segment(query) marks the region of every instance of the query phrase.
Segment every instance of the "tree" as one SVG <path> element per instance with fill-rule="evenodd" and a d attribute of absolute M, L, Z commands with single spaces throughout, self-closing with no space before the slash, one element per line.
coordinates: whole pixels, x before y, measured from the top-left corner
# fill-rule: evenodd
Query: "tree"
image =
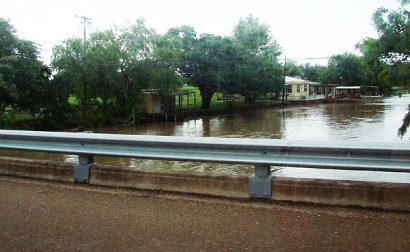
<path fill-rule="evenodd" d="M 53 68 L 56 72 L 55 76 L 57 81 L 63 81 L 70 95 L 76 96 L 78 98 L 82 98 L 83 103 L 85 102 L 85 98 L 83 86 L 87 72 L 87 68 L 84 56 L 83 41 L 79 38 L 70 38 L 65 40 L 60 44 L 53 47 L 53 52 L 51 64 Z"/>
<path fill-rule="evenodd" d="M 328 63 L 327 68 L 322 71 L 319 78 L 322 83 L 341 84 L 346 86 L 351 85 L 361 85 L 362 81 L 362 65 L 359 57 L 351 53 L 346 53 L 342 54 L 336 55 L 331 56 Z"/>
<path fill-rule="evenodd" d="M 146 27 L 144 20 L 137 20 L 136 23 L 123 28 L 116 26 L 110 29 L 91 33 L 87 43 L 86 55 L 83 53 L 84 45 L 79 37 L 68 39 L 53 48 L 53 58 L 52 63 L 57 72 L 57 80 L 65 82 L 70 89 L 71 94 L 81 98 L 83 108 L 88 107 L 94 116 L 87 115 L 84 119 L 95 121 L 91 123 L 99 123 L 104 120 L 108 123 L 122 123 L 133 124 L 138 120 L 140 101 L 140 94 L 142 89 L 159 89 L 170 93 L 182 84 L 181 77 L 177 75 L 177 68 L 176 64 L 179 60 L 179 54 L 172 50 L 180 46 L 178 42 L 167 36 L 157 35 L 154 30 Z M 91 109 L 87 104 L 93 105 Z M 85 88 L 84 83 L 88 83 Z"/>
<path fill-rule="evenodd" d="M 217 36 L 210 34 L 203 34 L 198 38 L 193 28 L 188 26 L 183 26 L 170 29 L 168 34 L 180 39 L 182 45 L 180 57 L 181 63 L 178 68 L 180 75 L 184 76 L 191 85 L 198 87 L 202 100 L 202 109 L 209 109 L 210 107 L 211 100 L 215 92 L 220 91 L 226 79 L 228 69 L 227 66 L 231 59 L 229 49 L 232 43 L 232 39 L 225 37 Z"/>
<path fill-rule="evenodd" d="M 379 34 L 379 40 L 382 56 L 384 60 L 392 64 L 402 62 L 406 62 L 409 60 L 410 52 L 410 42 L 409 38 L 410 34 L 410 12 L 404 8 L 410 3 L 410 0 L 401 0 L 402 8 L 395 11 L 380 7 L 373 15 L 373 20 L 376 28 Z"/>
<path fill-rule="evenodd" d="M 183 85 L 185 80 L 184 77 L 178 74 L 178 69 L 184 57 L 183 45 L 179 37 L 168 34 L 163 35 L 157 35 L 154 39 L 154 44 L 155 44 L 152 57 L 152 68 L 153 70 L 150 84 L 150 88 L 153 89 L 161 90 L 164 95 L 170 95 Z"/>
<path fill-rule="evenodd" d="M 16 35 L 16 31 L 12 25 L 7 21 L 0 18 L 0 108 L 0 120 L 6 108 L 10 106 L 16 110 L 25 111 L 32 115 L 40 113 L 50 99 L 49 86 L 49 79 L 41 76 L 45 66 L 43 62 L 39 60 L 39 50 L 37 45 L 31 41 L 21 39 Z"/>
<path fill-rule="evenodd" d="M 398 130 L 398 136 L 402 138 L 406 133 L 408 128 L 410 125 L 410 105 L 408 105 L 407 112 L 403 119 L 403 123 L 402 124 Z"/>
<path fill-rule="evenodd" d="M 379 79 L 379 75 L 383 68 L 383 63 L 381 60 L 382 53 L 381 50 L 380 42 L 378 39 L 370 38 L 365 38 L 362 42 L 357 44 L 355 47 L 361 51 L 362 55 L 361 59 L 363 68 L 363 85 L 374 86 L 378 86 L 381 84 Z M 382 92 L 389 87 L 381 85 L 381 90 Z"/>
<path fill-rule="evenodd" d="M 317 64 L 313 66 L 308 63 L 304 64 L 306 65 L 301 65 L 300 67 L 302 71 L 302 78 L 310 81 L 319 82 L 319 77 L 322 72 L 323 70 L 324 72 L 325 67 Z"/>
<path fill-rule="evenodd" d="M 302 70 L 301 66 L 297 65 L 296 61 L 287 61 L 286 64 L 286 70 L 285 74 L 286 76 L 297 77 L 295 76 L 303 77 L 303 68 Z"/>
<path fill-rule="evenodd" d="M 198 87 L 202 100 L 202 108 L 206 109 L 210 108 L 210 103 L 213 95 L 221 86 L 224 81 L 225 83 L 225 76 L 227 69 L 226 67 L 228 63 L 227 52 L 230 41 L 228 38 L 223 38 L 219 36 L 215 36 L 210 34 L 202 34 L 194 46 L 188 57 L 189 67 L 188 69 L 192 84 Z"/>
<path fill-rule="evenodd" d="M 282 67 L 279 65 L 277 57 L 281 54 L 280 47 L 276 41 L 270 34 L 270 27 L 266 24 L 260 23 L 258 19 L 250 15 L 244 19 L 240 19 L 238 23 L 234 28 L 233 33 L 233 39 L 236 47 L 236 51 L 240 53 L 234 69 L 237 73 L 232 74 L 233 78 L 230 83 L 237 86 L 236 92 L 245 96 L 245 101 L 252 103 L 258 98 L 260 94 L 272 91 L 278 92 L 283 89 Z"/>
<path fill-rule="evenodd" d="M 402 8 L 395 11 L 384 8 L 379 8 L 373 15 L 373 20 L 376 28 L 379 34 L 379 40 L 382 57 L 383 60 L 387 63 L 379 75 L 382 82 L 387 83 L 394 83 L 402 86 L 410 84 L 408 80 L 410 76 L 409 72 L 410 64 L 410 13 L 407 8 L 410 4 L 410 0 L 401 0 Z M 398 131 L 398 136 L 403 137 L 410 125 L 410 106 L 403 120 L 403 124 Z"/>
<path fill-rule="evenodd" d="M 260 23 L 258 18 L 253 17 L 253 15 L 249 15 L 249 16 L 243 19 L 241 18 L 238 23 L 233 30 L 233 39 L 237 41 L 245 47 L 253 55 L 265 55 L 271 57 L 276 57 L 280 55 L 280 47 L 270 33 L 270 28 L 268 24 Z"/>
<path fill-rule="evenodd" d="M 198 40 L 197 35 L 194 29 L 195 28 L 186 25 L 169 29 L 166 35 L 167 36 L 175 38 L 175 40 L 179 41 L 182 47 L 178 49 L 180 54 L 180 61 L 177 68 L 178 74 L 185 77 L 185 81 L 194 86 L 196 85 L 193 83 L 191 78 L 192 76 L 192 72 L 196 66 L 196 59 L 192 55 L 195 49 L 198 45 Z"/>

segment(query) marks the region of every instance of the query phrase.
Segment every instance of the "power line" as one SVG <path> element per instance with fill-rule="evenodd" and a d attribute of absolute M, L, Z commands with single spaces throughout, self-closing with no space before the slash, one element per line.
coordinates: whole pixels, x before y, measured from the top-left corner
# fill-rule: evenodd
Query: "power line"
<path fill-rule="evenodd" d="M 290 58 L 278 59 L 278 61 L 293 60 L 295 61 L 300 60 L 327 60 L 331 58 L 329 57 L 308 57 L 304 58 Z"/>

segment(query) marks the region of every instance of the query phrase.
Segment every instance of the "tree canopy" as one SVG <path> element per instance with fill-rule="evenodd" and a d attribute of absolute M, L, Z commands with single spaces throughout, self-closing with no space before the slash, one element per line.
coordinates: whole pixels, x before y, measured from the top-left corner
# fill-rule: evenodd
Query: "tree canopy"
<path fill-rule="evenodd" d="M 198 36 L 192 27 L 186 26 L 178 27 L 170 29 L 167 33 L 175 36 L 180 39 L 183 46 L 183 60 L 178 68 L 181 75 L 185 76 L 190 84 L 199 88 L 202 99 L 202 108 L 209 109 L 211 99 L 215 92 L 220 92 L 226 95 L 240 94 L 244 96 L 247 102 L 253 102 L 258 98 L 260 94 L 268 92 L 277 92 L 281 91 L 283 83 L 282 76 L 282 68 L 277 59 L 281 52 L 280 47 L 273 38 L 270 33 L 269 26 L 259 22 L 259 20 L 251 15 L 244 19 L 240 19 L 238 23 L 233 30 L 233 36 L 229 37 L 223 37 L 210 34 L 202 34 Z"/>
<path fill-rule="evenodd" d="M 270 92 L 275 92 L 279 93 L 283 88 L 283 68 L 278 62 L 278 56 L 281 55 L 281 48 L 271 34 L 269 25 L 260 22 L 259 19 L 250 15 L 244 19 L 240 19 L 238 23 L 234 28 L 233 33 L 233 37 L 234 41 L 237 45 L 238 51 L 242 52 L 238 60 L 234 62 L 236 72 L 232 80 L 237 86 L 234 91 L 244 96 L 247 102 L 253 102 L 258 98 L 260 94 Z"/>
<path fill-rule="evenodd" d="M 69 87 L 73 96 L 81 97 L 81 105 L 83 112 L 83 118 L 89 120 L 94 118 L 88 115 L 90 112 L 97 113 L 97 118 L 113 123 L 134 123 L 138 121 L 138 117 L 141 89 L 153 89 L 172 92 L 182 85 L 181 76 L 177 76 L 175 62 L 179 62 L 180 55 L 174 51 L 174 47 L 181 47 L 178 41 L 174 41 L 171 37 L 164 35 L 159 35 L 152 29 L 146 27 L 144 20 L 137 20 L 137 22 L 124 28 L 114 27 L 107 30 L 93 32 L 85 45 L 79 38 L 66 39 L 62 44 L 54 46 L 52 64 L 57 72 L 56 76 L 63 76 L 58 80 L 70 83 Z M 90 105 L 95 109 L 91 110 Z"/>
<path fill-rule="evenodd" d="M 43 71 L 48 69 L 39 58 L 39 46 L 31 41 L 22 39 L 17 36 L 15 28 L 11 25 L 9 21 L 0 18 L 0 110 L 0 124 L 2 124 L 2 119 L 8 106 L 16 110 L 25 111 L 32 115 L 39 114 L 43 115 L 48 118 L 55 116 L 48 108 L 53 104 L 58 107 L 58 101 L 55 100 L 55 95 L 50 87 L 50 81 L 47 74 L 43 77 Z"/>

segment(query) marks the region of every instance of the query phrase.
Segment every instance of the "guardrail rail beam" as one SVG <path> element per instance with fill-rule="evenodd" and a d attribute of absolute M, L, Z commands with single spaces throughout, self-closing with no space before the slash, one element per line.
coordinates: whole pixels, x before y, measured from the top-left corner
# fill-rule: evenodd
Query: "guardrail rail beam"
<path fill-rule="evenodd" d="M 296 167 L 322 169 L 368 171 L 410 173 L 410 147 L 409 143 L 377 142 L 366 143 L 331 141 L 298 141 L 275 139 L 217 138 L 213 137 L 186 137 L 110 134 L 93 133 L 87 132 L 82 133 L 0 130 L 0 149 L 27 151 L 35 151 L 65 154 L 79 155 L 80 159 L 74 170 L 74 182 L 88 183 L 90 179 L 90 169 L 94 164 L 94 156 L 103 156 L 160 160 L 236 164 L 255 165 L 255 173 L 249 180 L 249 196 L 259 198 L 271 198 L 271 185 L 273 177 L 270 171 L 270 167 L 275 166 L 292 168 Z"/>

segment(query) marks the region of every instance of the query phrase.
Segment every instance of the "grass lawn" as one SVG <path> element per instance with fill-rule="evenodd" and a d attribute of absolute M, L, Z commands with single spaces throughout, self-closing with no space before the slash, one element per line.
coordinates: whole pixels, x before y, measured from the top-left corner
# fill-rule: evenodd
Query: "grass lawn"
<path fill-rule="evenodd" d="M 212 98 L 211 100 L 211 104 L 210 109 L 222 109 L 227 107 L 227 105 L 224 101 L 218 100 L 218 97 L 220 97 L 223 95 L 220 93 L 215 93 Z M 202 104 L 202 97 L 200 96 L 200 92 L 198 88 L 197 87 L 189 86 L 185 86 L 180 90 L 183 91 L 187 91 L 192 92 L 196 94 L 196 108 L 200 108 Z M 256 104 L 277 104 L 282 102 L 279 100 L 258 100 L 257 99 Z M 234 107 L 238 107 L 245 106 L 247 105 L 242 101 L 235 101 L 233 105 Z M 191 105 L 194 99 L 194 94 L 190 94 L 189 98 Z M 184 108 L 188 108 L 187 102 L 186 99 L 183 102 L 183 106 Z"/>
<path fill-rule="evenodd" d="M 6 113 L 3 115 L 2 119 L 5 125 L 7 125 L 12 128 L 23 125 L 28 125 L 34 122 L 38 122 L 40 118 L 35 116 L 34 117 L 26 113 L 22 112 L 18 112 L 10 108 L 11 109 L 6 109 Z"/>

